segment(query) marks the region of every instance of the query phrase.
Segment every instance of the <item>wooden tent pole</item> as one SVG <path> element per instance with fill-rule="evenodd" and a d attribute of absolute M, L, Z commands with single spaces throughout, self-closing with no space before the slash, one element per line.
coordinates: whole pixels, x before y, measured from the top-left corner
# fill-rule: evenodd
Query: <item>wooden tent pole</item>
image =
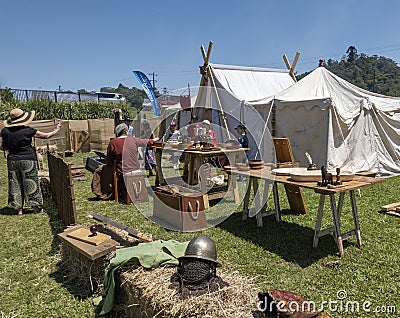
<path fill-rule="evenodd" d="M 224 112 L 222 106 L 221 101 L 220 101 L 217 89 L 215 85 L 215 83 L 212 72 L 210 72 L 210 76 L 212 81 L 212 84 L 214 88 L 218 103 L 220 109 L 220 113 L 226 130 L 226 134 L 229 141 L 231 138 L 231 137 L 227 124 Z"/>
<path fill-rule="evenodd" d="M 214 42 L 210 41 L 208 46 L 207 53 L 206 53 L 203 45 L 201 45 L 201 51 L 203 58 L 204 62 L 203 66 L 200 67 L 202 76 L 200 86 L 204 86 L 208 76 L 210 76 L 212 81 L 212 85 L 214 86 L 215 93 L 217 98 L 218 104 L 222 118 L 226 131 L 226 135 L 228 139 L 231 139 L 231 137 L 227 124 L 225 116 L 219 97 L 218 93 L 212 73 L 210 70 L 209 61 L 213 44 L 213 43 Z"/>
<path fill-rule="evenodd" d="M 296 52 L 296 54 L 293 62 L 291 66 L 289 62 L 289 61 L 285 53 L 283 56 L 283 59 L 287 68 L 289 72 L 289 74 L 293 79 L 296 83 L 297 81 L 294 71 L 296 65 L 299 57 L 300 56 L 300 52 Z"/>
<path fill-rule="evenodd" d="M 207 72 L 209 60 L 210 59 L 211 51 L 213 44 L 213 43 L 214 42 L 210 41 L 208 46 L 207 53 L 206 53 L 203 45 L 200 47 L 204 62 L 203 66 L 200 66 L 200 68 L 202 76 L 200 86 L 205 86 L 205 82 L 207 81 L 207 76 L 208 76 Z"/>

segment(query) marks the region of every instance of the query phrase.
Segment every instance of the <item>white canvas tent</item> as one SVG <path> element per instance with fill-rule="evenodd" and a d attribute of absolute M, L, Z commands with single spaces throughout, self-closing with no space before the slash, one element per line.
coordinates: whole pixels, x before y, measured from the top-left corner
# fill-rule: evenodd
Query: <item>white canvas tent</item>
<path fill-rule="evenodd" d="M 203 76 L 197 99 L 195 105 L 198 109 L 206 108 L 212 109 L 212 118 L 213 128 L 217 135 L 218 141 L 222 142 L 229 138 L 236 139 L 234 129 L 239 123 L 244 124 L 247 128 L 249 134 L 250 144 L 250 158 L 253 159 L 259 155 L 257 148 L 266 146 L 261 142 L 265 133 L 264 120 L 260 114 L 251 104 L 259 105 L 263 100 L 265 105 L 272 98 L 268 98 L 280 92 L 294 84 L 294 81 L 290 75 L 288 70 L 272 69 L 237 66 L 214 64 L 209 63 L 202 67 L 206 70 Z M 225 130 L 225 121 L 228 128 L 229 134 Z M 200 119 L 204 114 L 198 113 Z"/>
<path fill-rule="evenodd" d="M 360 171 L 373 171 L 383 176 L 387 176 L 400 174 L 400 98 L 390 97 L 369 92 L 354 85 L 337 76 L 323 67 L 318 67 L 314 71 L 291 87 L 276 95 L 269 104 L 269 108 L 275 107 L 276 120 L 275 125 L 276 137 L 289 137 L 294 157 L 304 165 L 308 165 L 304 152 L 309 152 L 317 166 L 326 165 L 329 169 L 338 167 L 355 172 Z"/>

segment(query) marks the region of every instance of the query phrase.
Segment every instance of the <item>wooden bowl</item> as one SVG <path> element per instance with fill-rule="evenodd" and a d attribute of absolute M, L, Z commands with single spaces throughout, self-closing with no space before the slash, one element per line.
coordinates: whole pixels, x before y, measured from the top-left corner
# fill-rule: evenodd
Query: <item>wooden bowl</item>
<path fill-rule="evenodd" d="M 264 161 L 260 160 L 248 160 L 248 162 L 250 169 L 262 169 L 264 165 Z"/>

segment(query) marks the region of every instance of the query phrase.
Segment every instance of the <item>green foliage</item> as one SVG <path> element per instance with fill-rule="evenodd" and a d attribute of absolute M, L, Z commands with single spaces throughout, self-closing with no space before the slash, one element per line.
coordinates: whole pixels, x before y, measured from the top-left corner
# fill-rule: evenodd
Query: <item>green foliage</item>
<path fill-rule="evenodd" d="M 26 110 L 36 110 L 36 120 L 55 119 L 53 118 L 68 120 L 79 120 L 99 118 L 113 118 L 113 108 L 120 108 L 125 117 L 134 118 L 136 115 L 136 111 L 126 103 L 102 102 L 93 101 L 77 102 L 69 102 L 65 101 L 57 103 L 51 100 L 43 99 L 35 99 L 27 101 L 19 101 L 13 98 L 10 102 L 4 102 L 2 98 L 0 101 L 0 119 L 4 120 L 8 118 L 10 110 L 17 107 Z"/>
<path fill-rule="evenodd" d="M 373 92 L 389 96 L 400 96 L 400 68 L 394 60 L 381 56 L 374 55 L 372 56 L 368 56 L 364 53 L 358 54 L 356 49 L 354 46 L 350 46 L 346 53 L 348 54 L 343 56 L 340 61 L 329 59 L 324 66 L 329 70 L 340 77 L 359 87 L 367 90 Z M 299 80 L 310 73 L 309 71 L 298 76 Z"/>
<path fill-rule="evenodd" d="M 3 88 L 5 89 L 0 89 L 0 118 L 3 119 L 7 119 L 11 110 L 17 106 L 18 102 L 14 97 L 12 93 L 9 88 Z"/>

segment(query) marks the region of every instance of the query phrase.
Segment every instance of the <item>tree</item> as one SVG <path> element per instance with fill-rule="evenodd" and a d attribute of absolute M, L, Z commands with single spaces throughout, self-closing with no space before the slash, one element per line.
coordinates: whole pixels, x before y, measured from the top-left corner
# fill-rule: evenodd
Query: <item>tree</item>
<path fill-rule="evenodd" d="M 347 62 L 351 62 L 355 61 L 358 57 L 357 50 L 355 47 L 356 46 L 349 46 L 349 47 L 346 52 L 347 54 Z"/>
<path fill-rule="evenodd" d="M 340 77 L 357 86 L 372 92 L 390 96 L 400 96 L 400 68 L 395 61 L 385 57 L 376 55 L 368 56 L 363 53 L 358 54 L 356 49 L 354 46 L 350 46 L 346 53 L 339 61 L 331 59 L 328 59 L 325 67 L 332 72 Z M 310 73 L 308 72 L 296 76 L 298 80 Z"/>

